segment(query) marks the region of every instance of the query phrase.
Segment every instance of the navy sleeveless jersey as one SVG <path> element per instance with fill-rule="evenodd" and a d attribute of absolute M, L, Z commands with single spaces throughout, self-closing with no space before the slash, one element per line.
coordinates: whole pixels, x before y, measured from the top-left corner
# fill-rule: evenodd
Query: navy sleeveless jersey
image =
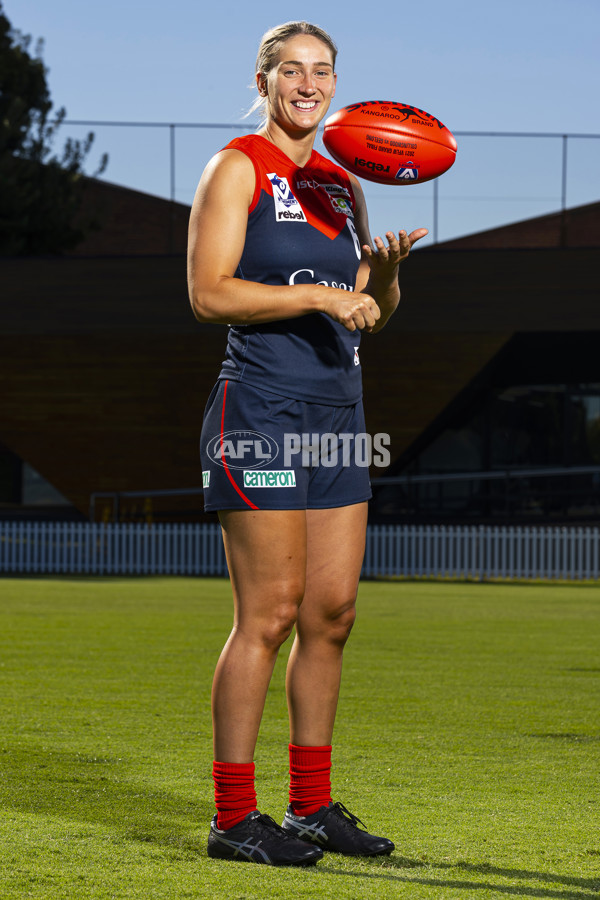
<path fill-rule="evenodd" d="M 360 246 L 353 222 L 355 199 L 350 180 L 344 170 L 314 151 L 307 165 L 300 168 L 277 147 L 262 136 L 250 135 L 232 140 L 224 149 L 236 149 L 246 154 L 253 163 L 256 175 L 256 187 L 250 208 L 244 249 L 235 277 L 271 285 L 318 283 L 353 291 L 360 258 Z M 359 357 L 360 331 L 350 332 L 322 312 L 269 323 L 230 326 L 226 354 L 219 378 L 241 381 L 283 396 L 337 406 L 352 405 L 363 396 Z"/>

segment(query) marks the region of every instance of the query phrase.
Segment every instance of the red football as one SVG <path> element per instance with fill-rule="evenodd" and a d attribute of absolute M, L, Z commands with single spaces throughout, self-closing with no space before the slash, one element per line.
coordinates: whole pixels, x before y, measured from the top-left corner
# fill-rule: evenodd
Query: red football
<path fill-rule="evenodd" d="M 367 101 L 342 108 L 325 120 L 323 140 L 328 151 L 339 164 L 356 175 L 377 183 L 402 185 L 420 183 L 438 177 L 451 167 L 456 157 L 457 145 L 454 136 L 438 119 L 426 112 L 410 105 L 391 101 Z"/>

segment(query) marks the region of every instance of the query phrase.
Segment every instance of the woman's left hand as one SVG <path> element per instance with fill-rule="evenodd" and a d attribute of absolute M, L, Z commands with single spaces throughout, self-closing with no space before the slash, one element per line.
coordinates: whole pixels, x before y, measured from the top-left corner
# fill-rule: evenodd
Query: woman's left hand
<path fill-rule="evenodd" d="M 389 278 L 395 278 L 397 268 L 402 261 L 407 258 L 414 243 L 428 234 L 428 228 L 419 228 L 408 234 L 403 230 L 399 232 L 398 237 L 392 232 L 387 232 L 386 237 L 388 241 L 388 247 L 379 236 L 374 238 L 375 249 L 367 244 L 363 245 L 363 250 L 368 261 L 372 274 L 379 280 L 383 281 Z"/>

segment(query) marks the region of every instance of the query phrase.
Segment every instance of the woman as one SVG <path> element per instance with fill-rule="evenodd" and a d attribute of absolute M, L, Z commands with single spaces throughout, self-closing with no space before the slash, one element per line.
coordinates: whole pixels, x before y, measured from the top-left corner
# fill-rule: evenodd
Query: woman
<path fill-rule="evenodd" d="M 200 182 L 191 213 L 188 270 L 191 305 L 199 321 L 230 325 L 226 358 L 206 409 L 201 442 L 206 509 L 219 513 L 234 597 L 234 626 L 216 667 L 212 696 L 216 814 L 210 829 L 208 851 L 212 857 L 239 858 L 275 865 L 305 865 L 318 861 L 324 849 L 354 855 L 390 854 L 395 845 L 358 827 L 360 821 L 330 797 L 331 744 L 340 682 L 343 649 L 354 621 L 356 595 L 363 557 L 370 490 L 367 468 L 355 465 L 350 437 L 364 433 L 359 355 L 360 333 L 380 330 L 399 304 L 398 265 L 427 229 L 387 234 L 387 245 L 378 237 L 371 248 L 364 198 L 358 180 L 314 151 L 314 138 L 336 92 L 335 45 L 324 30 L 304 22 L 291 22 L 271 30 L 263 38 L 257 59 L 256 82 L 265 117 L 259 133 L 234 140 L 210 161 Z M 296 633 L 285 676 L 290 726 L 290 804 L 281 827 L 257 810 L 253 758 L 265 698 L 279 648 L 295 627 Z"/>

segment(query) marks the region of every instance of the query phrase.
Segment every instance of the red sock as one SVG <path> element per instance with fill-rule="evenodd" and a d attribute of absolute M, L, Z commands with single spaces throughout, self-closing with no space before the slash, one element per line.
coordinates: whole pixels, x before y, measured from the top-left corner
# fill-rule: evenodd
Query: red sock
<path fill-rule="evenodd" d="M 331 746 L 315 747 L 302 747 L 290 744 L 289 748 L 290 760 L 290 784 L 289 797 L 293 812 L 297 815 L 304 816 L 310 815 L 325 805 L 331 802 Z"/>
<path fill-rule="evenodd" d="M 244 819 L 248 814 L 257 808 L 254 783 L 255 763 L 248 764 L 226 763 L 213 761 L 213 775 L 215 787 L 215 803 L 217 810 L 217 828 L 222 829 L 228 829 Z"/>

